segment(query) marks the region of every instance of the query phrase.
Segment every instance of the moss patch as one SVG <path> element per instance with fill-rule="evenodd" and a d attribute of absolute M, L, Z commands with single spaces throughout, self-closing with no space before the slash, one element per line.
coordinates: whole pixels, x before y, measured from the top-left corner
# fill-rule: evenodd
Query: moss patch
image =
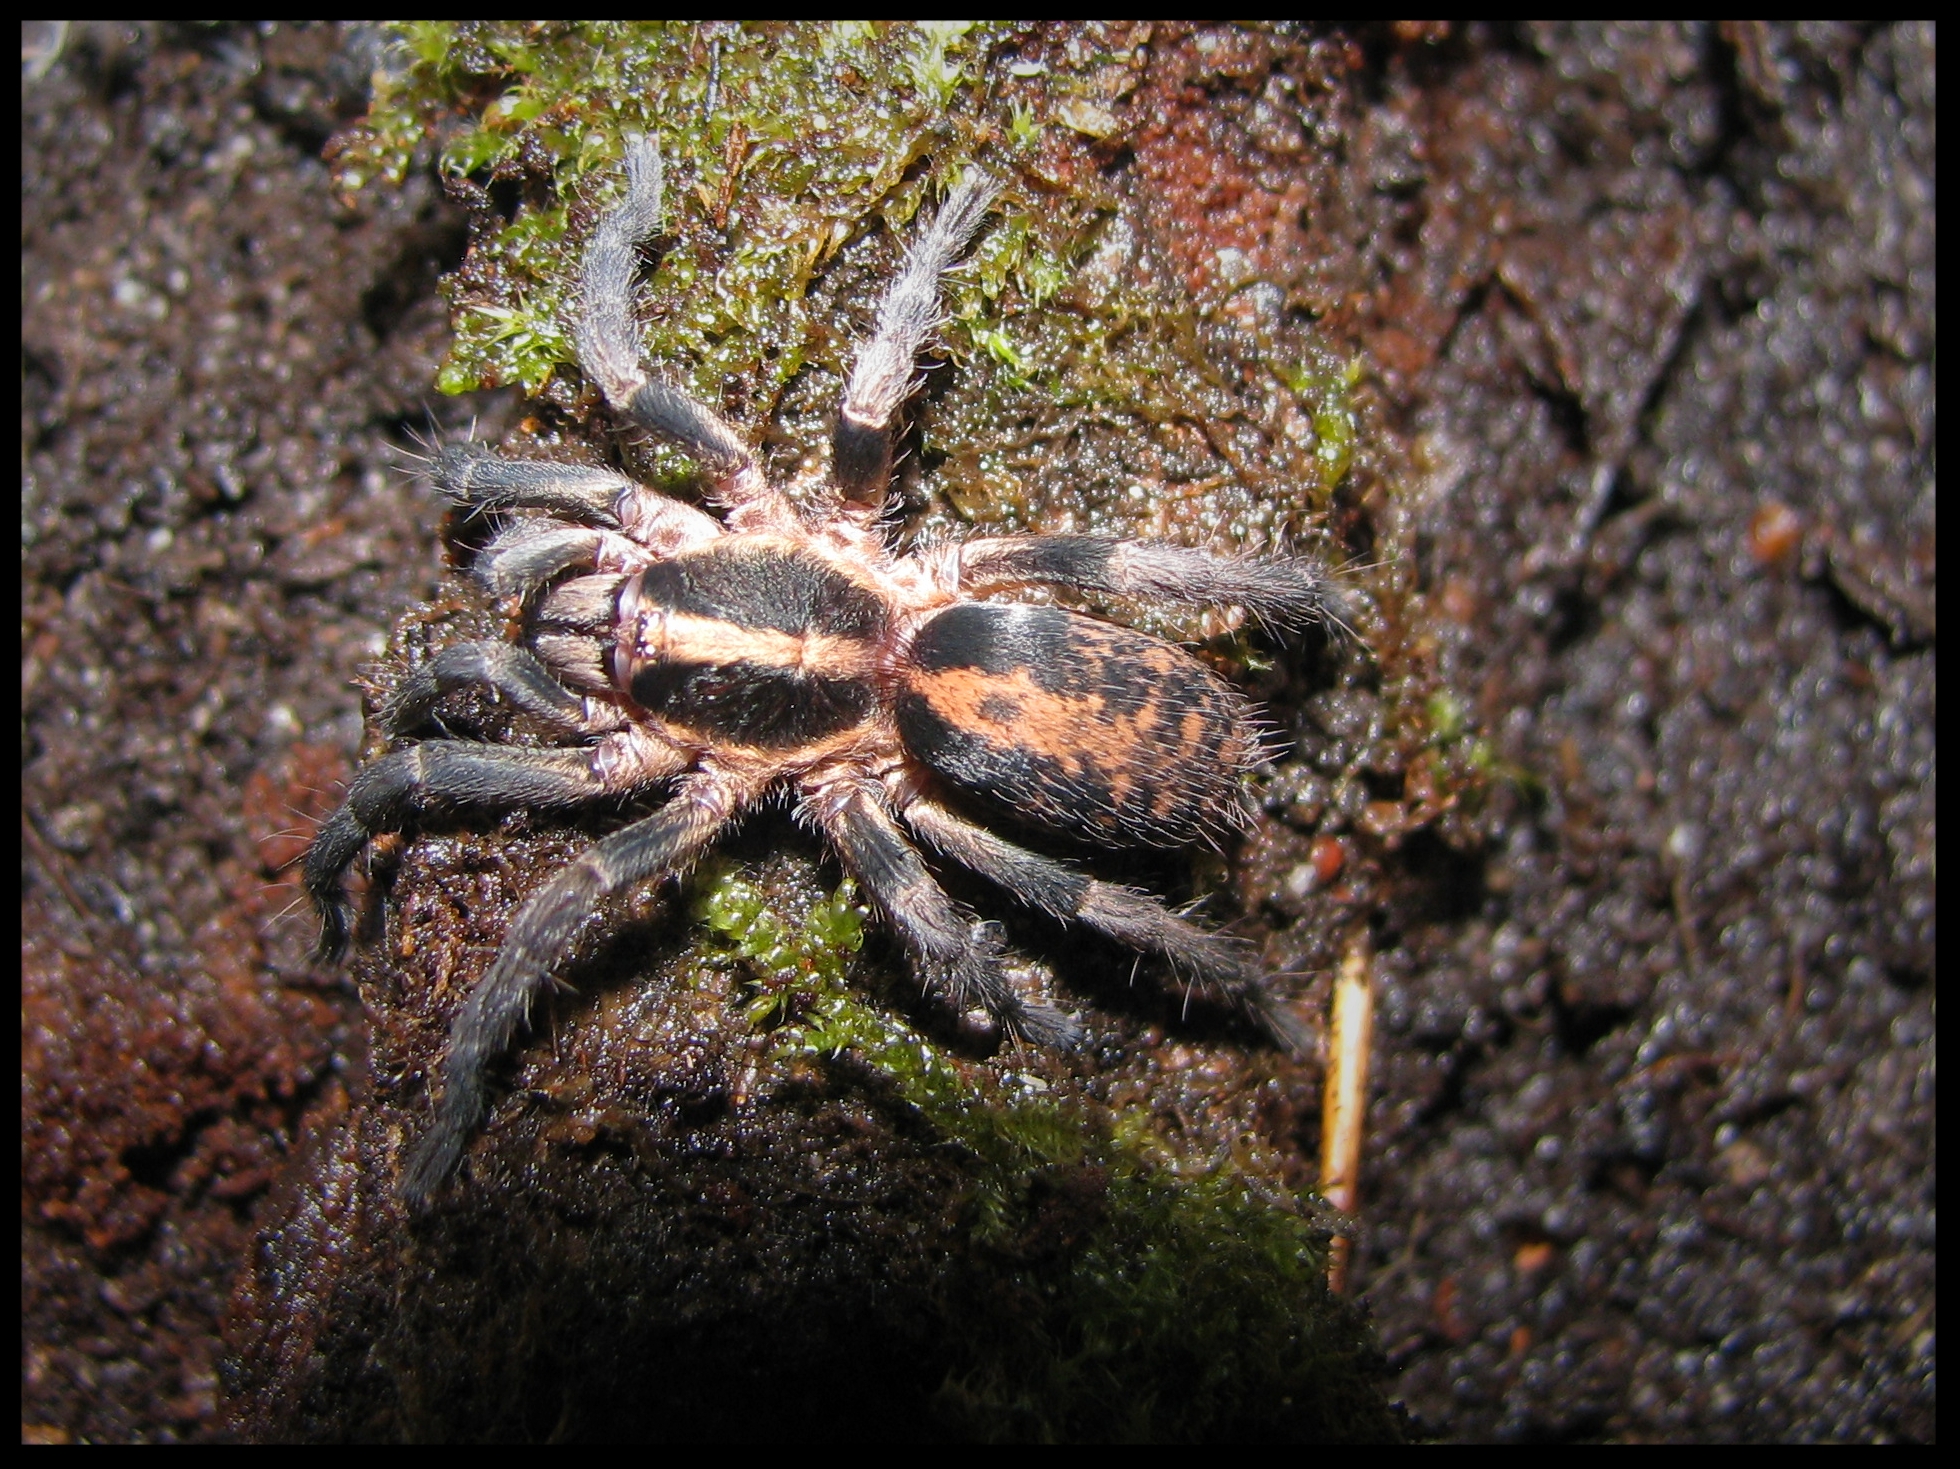
<path fill-rule="evenodd" d="M 965 1352 L 940 1391 L 938 1409 L 953 1427 L 975 1438 L 1155 1441 L 1203 1437 L 1229 1424 L 1236 1435 L 1378 1438 L 1400 1433 L 1372 1387 L 1376 1363 L 1359 1320 L 1325 1290 L 1327 1236 L 1275 1180 L 1228 1160 L 1193 1159 L 1143 1111 L 1110 1112 L 1065 1083 L 952 1055 L 864 996 L 848 972 L 864 931 L 853 885 L 788 894 L 725 862 L 696 878 L 691 911 L 750 968 L 757 985 L 748 1016 L 770 1030 L 778 1082 L 793 1082 L 846 1056 L 871 1068 L 967 1160 L 961 1211 L 987 1286 L 975 1299 L 954 1302 Z"/>
<path fill-rule="evenodd" d="M 1106 175 L 1112 143 L 1081 124 L 1128 93 L 1144 63 L 1137 51 L 1056 53 L 1048 33 L 997 25 L 807 25 L 768 27 L 483 22 L 413 24 L 379 76 L 373 113 L 336 146 L 337 179 L 346 188 L 400 175 L 425 151 L 480 208 L 469 260 L 449 284 L 458 338 L 439 382 L 450 393 L 511 383 L 569 405 L 580 391 L 568 324 L 579 253 L 593 217 L 611 200 L 623 135 L 650 134 L 667 162 L 667 221 L 641 294 L 648 354 L 661 371 L 726 412 L 744 431 L 813 448 L 906 224 L 976 162 L 1005 181 L 998 217 L 952 283 L 945 343 L 961 367 L 920 415 L 922 499 L 974 524 L 1181 533 L 1186 540 L 1248 545 L 1296 535 L 1321 513 L 1353 457 L 1352 363 L 1309 332 L 1254 330 L 1222 342 L 1220 303 L 1177 288 L 1143 252 Z M 1277 393 L 1298 429 L 1257 454 L 1229 449 L 1207 426 L 1271 418 Z"/>

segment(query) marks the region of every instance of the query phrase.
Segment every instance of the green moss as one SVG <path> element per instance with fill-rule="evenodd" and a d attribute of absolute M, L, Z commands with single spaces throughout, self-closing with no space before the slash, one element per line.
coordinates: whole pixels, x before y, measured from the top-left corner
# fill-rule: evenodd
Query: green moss
<path fill-rule="evenodd" d="M 1273 1183 L 1231 1163 L 1197 1165 L 1142 1112 L 1113 1116 L 1038 1078 L 956 1058 L 862 995 L 846 972 L 861 940 L 863 913 L 850 883 L 802 902 L 765 887 L 734 864 L 718 863 L 694 880 L 693 915 L 756 971 L 760 989 L 748 1007 L 751 1022 L 773 1030 L 772 1056 L 785 1072 L 847 1054 L 878 1071 L 968 1162 L 963 1215 L 975 1248 L 987 1256 L 992 1305 L 962 1327 L 971 1348 L 941 1393 L 941 1411 L 964 1431 L 983 1438 L 1188 1439 L 1230 1423 L 1241 1431 L 1285 1433 L 1296 1418 L 1324 1428 L 1377 1402 L 1367 1381 L 1361 1329 L 1325 1291 L 1325 1234 Z M 1393 1432 L 1388 1420 L 1362 1412 L 1346 1424 L 1359 1437 Z M 1077 1217 L 1063 1222 L 1059 1249 L 1043 1241 L 1059 1197 Z"/>
<path fill-rule="evenodd" d="M 941 1402 L 976 1438 L 1153 1442 L 1201 1440 L 1228 1428 L 1234 1438 L 1288 1437 L 1309 1425 L 1315 1437 L 1379 1440 L 1399 1435 L 1368 1381 L 1362 1328 L 1324 1292 L 1322 1243 L 1296 1219 L 1230 1178 L 1174 1185 L 1151 1171 L 1109 1173 L 1100 1222 L 1083 1247 L 1064 1261 L 1025 1265 L 1020 1282 L 1032 1314 L 996 1337 L 969 1373 L 948 1383 Z"/>
<path fill-rule="evenodd" d="M 568 404 L 580 389 L 566 314 L 588 223 L 614 192 L 622 136 L 643 131 L 656 139 L 668 166 L 668 221 L 642 294 L 648 353 L 661 371 L 727 411 L 744 431 L 814 446 L 900 233 L 919 209 L 976 160 L 1006 183 L 998 216 L 950 287 L 952 322 L 942 337 L 961 364 L 922 414 L 921 500 L 979 526 L 1122 530 L 1137 520 L 1141 487 L 1160 533 L 1257 544 L 1296 535 L 1319 515 L 1354 459 L 1353 366 L 1303 327 L 1256 332 L 1237 347 L 1295 395 L 1313 434 L 1221 459 L 1196 425 L 1245 421 L 1244 363 L 1220 357 L 1214 303 L 1192 300 L 1158 261 L 1139 257 L 1093 140 L 1069 121 L 1084 80 L 1066 67 L 1015 58 L 1045 49 L 1036 33 L 999 25 L 732 25 L 480 22 L 406 25 L 369 117 L 336 148 L 342 185 L 398 176 L 438 137 L 441 167 L 455 178 L 517 186 L 506 220 L 485 211 L 466 267 L 450 284 L 458 337 L 438 382 L 448 392 L 513 383 Z M 1093 53 L 1096 68 L 1141 67 L 1137 55 Z"/>
<path fill-rule="evenodd" d="M 1449 689 L 1438 689 L 1429 696 L 1426 706 L 1428 721 L 1434 738 L 1441 743 L 1453 742 L 1463 736 L 1469 726 L 1468 712 L 1459 697 Z"/>
<path fill-rule="evenodd" d="M 741 397 L 751 425 L 765 419 L 814 352 L 835 369 L 842 344 L 805 301 L 813 274 L 877 216 L 901 226 L 974 155 L 979 122 L 967 93 L 986 49 L 986 31 L 973 25 L 740 27 L 673 24 L 480 22 L 411 24 L 367 120 L 338 145 L 335 163 L 343 187 L 403 175 L 424 137 L 443 134 L 439 165 L 452 176 L 521 182 L 524 194 L 505 228 L 474 240 L 470 264 L 454 286 L 458 341 L 439 382 L 447 392 L 516 382 L 534 393 L 574 358 L 564 313 L 588 219 L 610 189 L 624 134 L 653 136 L 667 165 L 669 230 L 645 292 L 649 353 L 704 398 Z"/>
<path fill-rule="evenodd" d="M 744 1007 L 748 1021 L 759 1028 L 770 1028 L 787 1018 L 800 994 L 824 993 L 843 988 L 848 957 L 861 947 L 865 912 L 856 900 L 855 885 L 848 879 L 832 894 L 768 891 L 737 863 L 717 857 L 702 866 L 690 880 L 692 918 L 727 944 L 752 969 L 757 986 Z"/>

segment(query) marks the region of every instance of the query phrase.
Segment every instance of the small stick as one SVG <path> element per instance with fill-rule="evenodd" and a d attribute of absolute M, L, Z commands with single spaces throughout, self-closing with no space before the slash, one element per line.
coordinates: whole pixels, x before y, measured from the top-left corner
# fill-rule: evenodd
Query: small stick
<path fill-rule="evenodd" d="M 1373 1019 L 1372 964 L 1365 931 L 1353 936 L 1342 958 L 1333 994 L 1329 1065 L 1324 1090 L 1320 1193 L 1333 1209 L 1351 1217 L 1357 1205 Z M 1352 1242 L 1346 1235 L 1336 1235 L 1330 1244 L 1329 1287 L 1336 1294 L 1344 1293 Z"/>

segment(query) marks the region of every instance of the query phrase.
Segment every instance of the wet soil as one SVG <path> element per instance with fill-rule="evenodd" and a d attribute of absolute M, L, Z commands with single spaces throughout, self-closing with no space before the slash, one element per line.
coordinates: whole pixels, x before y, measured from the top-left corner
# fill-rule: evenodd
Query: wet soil
<path fill-rule="evenodd" d="M 1362 353 L 1398 491 L 1386 506 L 1412 564 L 1411 645 L 1485 750 L 1489 777 L 1431 827 L 1369 839 L 1380 1020 L 1352 1289 L 1374 1318 L 1399 1398 L 1429 1433 L 1458 1439 L 1930 1439 L 1934 1432 L 1935 469 L 1934 36 L 1930 27 L 1745 27 L 1164 34 L 1124 170 L 1204 202 L 1193 242 L 1291 261 L 1323 327 Z M 467 425 L 493 440 L 514 404 L 434 398 L 446 320 L 435 282 L 462 258 L 466 227 L 430 178 L 338 199 L 319 154 L 362 109 L 376 41 L 358 28 L 78 27 L 24 32 L 23 135 L 23 1426 L 38 1441 L 217 1438 L 221 1318 L 260 1219 L 278 1218 L 312 1249 L 354 1248 L 330 1182 L 359 1174 L 367 1032 L 347 979 L 310 963 L 292 866 L 363 749 L 358 676 L 404 611 L 437 595 L 445 557 L 438 506 L 396 466 L 413 432 Z M 1272 820 L 1238 857 L 1236 891 L 1272 924 L 1307 924 L 1325 898 L 1290 880 L 1311 848 Z M 278 1361 L 304 1360 L 315 1322 L 290 1298 L 292 1329 L 232 1328 Z M 308 1422 L 323 1437 L 387 1431 L 353 1418 Z"/>

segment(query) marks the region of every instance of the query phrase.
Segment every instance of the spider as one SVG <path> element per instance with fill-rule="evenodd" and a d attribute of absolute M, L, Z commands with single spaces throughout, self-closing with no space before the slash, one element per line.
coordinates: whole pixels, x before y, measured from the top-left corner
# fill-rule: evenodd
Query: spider
<path fill-rule="evenodd" d="M 433 1124 L 408 1153 L 399 1191 L 419 1211 L 454 1172 L 488 1110 L 488 1077 L 577 931 L 610 894 L 687 869 L 740 813 L 785 787 L 896 933 L 925 987 L 962 1009 L 984 1008 L 1009 1035 L 1060 1048 L 1080 1040 L 1073 1020 L 1016 990 L 1003 973 L 1000 927 L 971 917 L 937 883 L 917 843 L 1057 919 L 1078 922 L 1215 990 L 1291 1048 L 1305 1044 L 1301 1026 L 1237 943 L 1197 926 L 1145 892 L 1105 882 L 1000 836 L 968 814 L 976 805 L 1004 810 L 1025 825 L 1096 845 L 1174 849 L 1215 840 L 1243 816 L 1239 775 L 1267 753 L 1250 703 L 1189 654 L 1142 633 L 1057 607 L 977 600 L 987 593 L 1043 585 L 1190 603 L 1235 603 L 1277 624 L 1337 619 L 1338 597 L 1316 563 L 1291 557 L 1229 558 L 1152 542 L 1077 535 L 990 536 L 898 555 L 883 532 L 897 412 L 917 383 L 916 356 L 940 321 L 940 282 L 974 237 L 998 186 L 970 170 L 910 248 L 856 357 L 834 430 L 830 478 L 793 497 L 768 481 L 754 452 L 714 410 L 643 371 L 632 301 L 639 249 L 662 219 L 662 163 L 647 139 L 628 139 L 623 199 L 599 221 L 583 255 L 575 344 L 582 369 L 629 423 L 670 440 L 702 465 L 715 516 L 604 469 L 503 457 L 470 442 L 435 449 L 427 469 L 437 489 L 469 512 L 543 512 L 511 517 L 478 556 L 473 573 L 495 599 L 518 598 L 530 615 L 525 642 L 473 642 L 447 647 L 406 677 L 378 712 L 391 741 L 424 726 L 449 690 L 483 686 L 568 741 L 543 750 L 443 738 L 407 741 L 365 765 L 308 850 L 304 880 L 321 916 L 321 953 L 337 959 L 349 936 L 342 873 L 376 834 L 405 828 L 428 808 L 563 809 L 668 790 L 664 805 L 590 846 L 522 904 L 493 963 L 453 1019 Z"/>

